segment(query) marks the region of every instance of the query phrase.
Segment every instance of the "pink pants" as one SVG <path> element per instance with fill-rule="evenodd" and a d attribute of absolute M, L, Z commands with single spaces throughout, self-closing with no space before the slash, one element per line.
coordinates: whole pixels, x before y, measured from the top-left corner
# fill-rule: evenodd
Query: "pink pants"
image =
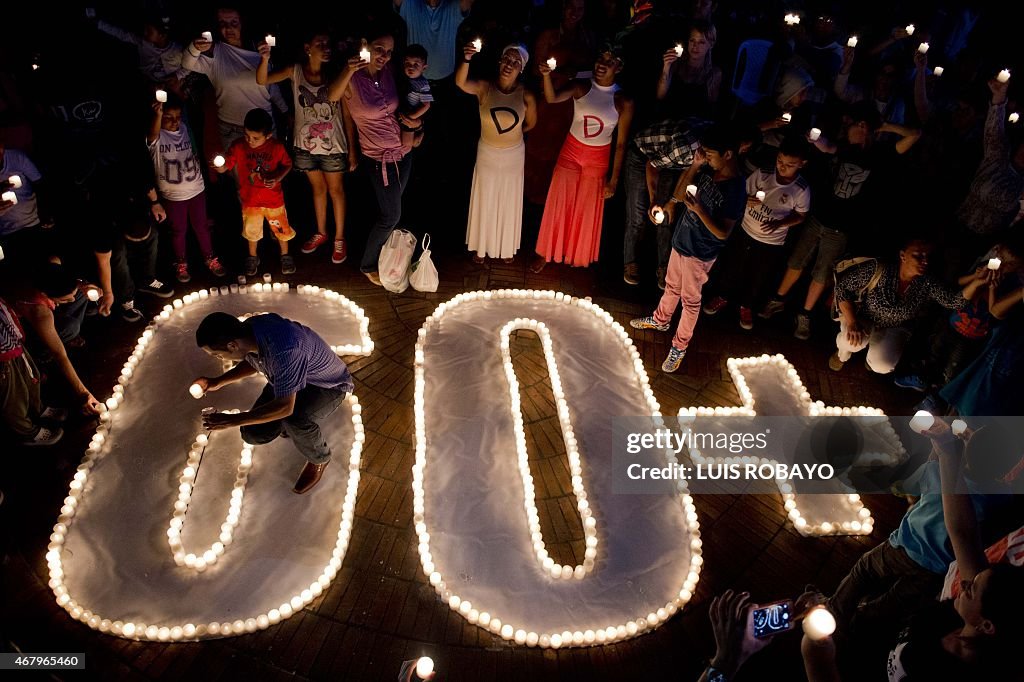
<path fill-rule="evenodd" d="M 686 256 L 672 248 L 667 270 L 665 291 L 653 316 L 657 324 L 666 324 L 671 320 L 678 304 L 682 303 L 682 313 L 672 343 L 673 347 L 680 350 L 686 350 L 691 339 L 701 308 L 701 294 L 703 285 L 707 282 L 709 273 L 715 261 L 703 261 L 694 257 Z"/>
<path fill-rule="evenodd" d="M 186 262 L 187 232 L 190 223 L 199 244 L 202 256 L 205 259 L 213 255 L 210 229 L 207 223 L 206 195 L 204 190 L 194 197 L 184 201 L 162 200 L 171 227 L 173 248 L 177 262 Z"/>

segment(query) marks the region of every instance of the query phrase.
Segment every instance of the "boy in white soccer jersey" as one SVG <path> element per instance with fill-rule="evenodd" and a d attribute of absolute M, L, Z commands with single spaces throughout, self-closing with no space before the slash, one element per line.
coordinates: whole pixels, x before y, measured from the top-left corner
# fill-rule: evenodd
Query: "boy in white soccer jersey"
<path fill-rule="evenodd" d="M 147 144 L 154 164 L 157 188 L 172 229 L 172 240 L 176 261 L 176 277 L 182 283 L 190 281 L 186 251 L 188 226 L 190 221 L 207 267 L 217 277 L 225 276 L 226 272 L 213 251 L 207 216 L 205 186 L 200 162 L 190 132 L 182 120 L 182 103 L 171 94 L 167 103 L 153 102 L 153 116 L 147 138 Z"/>

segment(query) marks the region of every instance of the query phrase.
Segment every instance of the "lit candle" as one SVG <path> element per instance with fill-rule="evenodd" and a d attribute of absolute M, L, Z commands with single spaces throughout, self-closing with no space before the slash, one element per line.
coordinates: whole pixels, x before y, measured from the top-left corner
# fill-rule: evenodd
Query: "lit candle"
<path fill-rule="evenodd" d="M 1008 120 L 1009 123 L 1016 123 L 1019 121 L 1020 117 L 1019 113 L 1015 112 L 1014 112 L 1009 115 Z"/>
<path fill-rule="evenodd" d="M 212 32 L 208 31 L 203 31 L 201 35 L 202 40 L 208 42 L 212 42 L 213 38 Z"/>
<path fill-rule="evenodd" d="M 805 617 L 803 621 L 803 629 L 806 635 L 811 639 L 815 641 L 820 641 L 830 636 L 836 630 L 836 622 L 834 617 L 828 609 L 823 606 L 819 606 L 811 610 Z"/>
<path fill-rule="evenodd" d="M 847 42 L 847 46 L 851 48 L 855 48 L 858 43 L 858 37 L 855 35 L 849 37 Z"/>
<path fill-rule="evenodd" d="M 100 296 L 100 291 L 94 288 L 87 289 L 86 295 L 89 301 L 95 302 L 99 300 Z"/>
<path fill-rule="evenodd" d="M 691 184 L 686 186 L 686 193 L 692 196 L 696 196 L 698 188 L 696 185 Z"/>
<path fill-rule="evenodd" d="M 168 95 L 166 91 L 158 88 L 155 92 L 155 97 L 156 101 L 162 103 L 166 103 L 168 99 Z"/>
<path fill-rule="evenodd" d="M 784 20 L 787 25 L 798 25 L 800 22 L 800 17 L 798 14 L 790 13 L 785 15 Z"/>
<path fill-rule="evenodd" d="M 13 204 L 17 204 L 18 200 L 16 194 L 12 191 L 7 191 L 0 194 L 0 201 L 9 202 Z"/>
<path fill-rule="evenodd" d="M 684 50 L 683 46 L 680 44 L 676 44 L 675 48 L 674 49 L 677 57 L 682 57 Z"/>
<path fill-rule="evenodd" d="M 993 257 L 988 260 L 987 268 L 990 270 L 998 270 L 1001 266 L 1001 259 L 997 257 Z"/>
<path fill-rule="evenodd" d="M 662 210 L 658 209 L 653 212 L 653 219 L 655 224 L 662 224 L 665 219 L 665 215 Z"/>
<path fill-rule="evenodd" d="M 420 657 L 417 661 L 415 669 L 417 676 L 424 680 L 434 673 L 434 663 L 430 657 Z"/>
<path fill-rule="evenodd" d="M 920 410 L 915 413 L 914 417 L 910 420 L 909 425 L 913 432 L 920 434 L 929 429 L 934 425 L 935 418 L 931 413 L 925 410 Z"/>
<path fill-rule="evenodd" d="M 763 202 L 766 196 L 766 192 L 762 190 L 758 190 L 755 194 L 756 199 L 761 202 Z"/>
<path fill-rule="evenodd" d="M 781 115 L 782 120 L 786 122 L 787 123 L 791 122 L 792 118 L 792 114 L 788 112 L 786 112 Z"/>
<path fill-rule="evenodd" d="M 193 398 L 198 399 L 202 398 L 204 394 L 203 388 L 197 383 L 193 383 L 189 388 L 189 392 Z"/>
<path fill-rule="evenodd" d="M 476 51 L 479 52 L 482 50 L 482 39 L 478 38 L 471 42 L 473 46 Z"/>
<path fill-rule="evenodd" d="M 937 77 L 941 76 L 943 74 L 944 70 L 945 69 L 941 66 L 935 66 L 933 69 L 933 74 Z"/>
<path fill-rule="evenodd" d="M 961 419 L 955 419 L 951 424 L 951 430 L 954 436 L 958 436 L 962 435 L 966 431 L 968 427 L 965 421 Z"/>
<path fill-rule="evenodd" d="M 1010 78 L 1011 74 L 1008 69 L 1003 69 L 997 74 L 996 79 L 999 83 L 1006 83 Z"/>
<path fill-rule="evenodd" d="M 905 27 L 905 31 L 908 36 L 912 36 L 914 33 L 916 29 L 914 25 L 915 24 L 909 24 Z"/>
<path fill-rule="evenodd" d="M 265 36 L 265 43 L 270 47 L 276 47 L 276 37 L 270 33 Z"/>
<path fill-rule="evenodd" d="M 225 166 L 226 161 L 223 155 L 218 154 L 214 157 L 213 162 L 214 166 L 219 168 Z"/>
<path fill-rule="evenodd" d="M 268 284 L 272 282 L 272 275 L 269 273 L 264 273 L 262 277 L 264 283 L 268 283 Z"/>
<path fill-rule="evenodd" d="M 925 42 L 923 42 L 919 45 L 918 50 L 918 52 L 922 54 L 926 54 L 928 51 L 930 47 L 929 43 Z"/>
<path fill-rule="evenodd" d="M 10 184 L 13 189 L 17 189 L 23 187 L 23 181 L 19 175 L 13 175 L 8 178 L 7 182 Z"/>
<path fill-rule="evenodd" d="M 812 127 L 809 132 L 808 136 L 810 141 L 815 141 L 819 139 L 821 135 L 822 131 L 820 129 Z"/>
<path fill-rule="evenodd" d="M 549 69 L 553 70 L 557 67 L 557 63 L 556 58 L 552 57 L 548 59 L 547 58 L 546 63 Z"/>
<path fill-rule="evenodd" d="M 371 57 L 370 51 L 365 47 L 360 50 L 359 55 L 360 59 L 364 62 L 369 62 Z"/>

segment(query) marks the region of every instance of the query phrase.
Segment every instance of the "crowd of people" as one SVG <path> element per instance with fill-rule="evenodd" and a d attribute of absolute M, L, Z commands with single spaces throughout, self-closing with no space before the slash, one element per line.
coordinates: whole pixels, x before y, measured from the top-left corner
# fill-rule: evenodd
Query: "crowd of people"
<path fill-rule="evenodd" d="M 379 253 L 398 224 L 442 225 L 475 264 L 520 259 L 534 274 L 557 264 L 623 273 L 602 285 L 663 291 L 651 314 L 631 321 L 638 334 L 668 331 L 681 308 L 663 370 L 675 373 L 683 363 L 701 317 L 734 310 L 739 327 L 749 332 L 787 315 L 795 338 L 827 337 L 826 311 L 837 333 L 828 367 L 838 372 L 864 349 L 867 369 L 903 389 L 919 390 L 932 413 L 986 416 L 1017 415 L 1023 406 L 1016 384 L 1024 372 L 1024 128 L 1016 112 L 1014 54 L 998 9 L 965 2 L 863 4 L 838 11 L 827 3 L 717 2 L 710 0 L 365 0 L 300 18 L 221 3 L 200 10 L 179 2 L 145 2 L 145 14 L 61 8 L 45 44 L 27 37 L 5 44 L 0 65 L 0 383 L 5 427 L 24 446 L 54 444 L 70 411 L 96 415 L 102 407 L 75 370 L 86 315 L 118 315 L 131 325 L 146 318 L 146 298 L 169 298 L 202 264 L 211 279 L 256 275 L 271 256 L 260 243 L 269 230 L 281 274 L 294 274 L 300 264 L 289 242 L 299 235 L 303 255 L 329 250 L 332 264 L 346 263 L 351 239 L 359 270 L 376 285 Z M 942 575 L 954 551 L 980 594 L 992 583 L 960 527 L 941 533 L 942 504 L 925 541 L 946 543 L 941 558 L 914 567 L 882 561 L 887 570 Z M 43 403 L 39 364 L 53 368 L 76 400 L 65 409 Z M 995 635 L 961 613 L 970 630 L 948 654 L 971 666 L 975 642 Z M 716 605 L 722 624 L 746 606 L 735 594 Z M 848 587 L 836 607 L 841 622 L 860 607 Z M 354 221 L 359 200 L 367 205 L 368 220 Z"/>

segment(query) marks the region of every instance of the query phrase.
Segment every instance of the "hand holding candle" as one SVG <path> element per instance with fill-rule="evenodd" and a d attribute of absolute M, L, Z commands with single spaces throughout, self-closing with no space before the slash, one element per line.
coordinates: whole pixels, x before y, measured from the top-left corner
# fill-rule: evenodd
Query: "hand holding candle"
<path fill-rule="evenodd" d="M 361 61 L 368 64 L 371 58 L 371 53 L 365 44 L 359 52 L 359 57 Z"/>
<path fill-rule="evenodd" d="M 686 188 L 686 192 L 688 196 L 696 197 L 698 189 L 697 185 L 689 184 Z"/>
<path fill-rule="evenodd" d="M 997 257 L 993 257 L 988 260 L 987 267 L 990 270 L 998 270 L 1001 266 L 1001 259 Z"/>
<path fill-rule="evenodd" d="M 653 212 L 653 222 L 660 225 L 664 222 L 665 218 L 665 213 L 660 209 L 655 209 Z"/>
<path fill-rule="evenodd" d="M 922 42 L 919 46 L 917 51 L 922 54 L 927 54 L 928 50 L 929 50 L 930 46 L 928 42 Z"/>
<path fill-rule="evenodd" d="M 939 77 L 943 74 L 944 70 L 945 69 L 941 66 L 935 66 L 933 69 L 933 75 L 937 77 Z"/>
<path fill-rule="evenodd" d="M 18 201 L 17 195 L 12 191 L 4 191 L 0 196 L 0 201 L 5 202 L 9 202 L 13 205 L 17 205 Z"/>
<path fill-rule="evenodd" d="M 94 302 L 98 301 L 100 297 L 100 293 L 98 289 L 94 288 L 90 288 L 86 290 L 86 295 L 89 301 Z"/>
<path fill-rule="evenodd" d="M 162 103 L 166 103 L 168 100 L 168 94 L 165 90 L 161 89 L 157 89 L 155 92 L 155 101 Z"/>
<path fill-rule="evenodd" d="M 675 48 L 674 48 L 677 58 L 681 58 L 683 54 L 684 50 L 683 46 L 680 44 L 676 44 Z"/>
<path fill-rule="evenodd" d="M 265 41 L 268 46 L 272 48 L 276 46 L 276 37 L 270 33 L 265 36 Z"/>
<path fill-rule="evenodd" d="M 784 20 L 787 25 L 791 26 L 798 25 L 801 20 L 799 15 L 794 13 L 789 13 L 784 16 Z"/>
<path fill-rule="evenodd" d="M 554 70 L 555 70 L 557 66 L 557 62 L 555 58 L 551 57 L 546 60 L 546 64 L 549 69 Z"/>
<path fill-rule="evenodd" d="M 921 434 L 930 429 L 935 424 L 935 417 L 929 412 L 925 410 L 918 410 L 909 422 L 910 429 L 916 433 Z"/>
<path fill-rule="evenodd" d="M 847 47 L 854 48 L 857 46 L 859 40 L 856 35 L 853 35 L 848 38 Z"/>
<path fill-rule="evenodd" d="M 762 202 L 765 200 L 766 195 L 765 191 L 761 190 L 758 190 L 755 194 L 757 201 Z"/>
<path fill-rule="evenodd" d="M 479 53 L 482 49 L 483 41 L 479 38 L 476 39 L 472 41 L 473 48 Z"/>
<path fill-rule="evenodd" d="M 1003 69 L 997 74 L 996 79 L 999 83 L 1007 83 L 1011 76 L 1011 72 L 1007 69 Z"/>
<path fill-rule="evenodd" d="M 1016 123 L 1020 120 L 1020 116 L 1018 112 L 1012 112 L 1008 117 L 1008 122 L 1012 124 Z"/>
<path fill-rule="evenodd" d="M 781 115 L 782 120 L 786 122 L 787 123 L 791 122 L 792 118 L 792 114 L 788 112 L 786 112 Z"/>
<path fill-rule="evenodd" d="M 201 39 L 204 41 L 208 42 L 212 42 L 213 41 L 213 37 L 212 32 L 208 31 L 205 31 L 201 33 Z"/>
<path fill-rule="evenodd" d="M 12 175 L 6 180 L 10 185 L 12 189 L 17 189 L 22 187 L 23 183 L 21 177 L 18 175 Z"/>
<path fill-rule="evenodd" d="M 907 35 L 908 36 L 912 36 L 917 28 L 912 24 L 908 24 L 904 29 Z"/>
<path fill-rule="evenodd" d="M 193 383 L 189 388 L 189 392 L 194 399 L 199 399 L 204 396 L 205 392 L 202 386 L 198 383 Z"/>
<path fill-rule="evenodd" d="M 826 639 L 834 633 L 836 628 L 836 620 L 832 613 L 824 606 L 818 606 L 809 611 L 803 620 L 803 629 L 805 634 L 813 641 L 820 641 Z"/>
<path fill-rule="evenodd" d="M 818 140 L 822 134 L 821 130 L 813 126 L 808 133 L 808 139 L 813 142 Z"/>
<path fill-rule="evenodd" d="M 213 162 L 214 166 L 218 168 L 224 167 L 226 161 L 223 155 L 218 154 L 214 157 Z"/>
<path fill-rule="evenodd" d="M 955 419 L 951 424 L 951 431 L 953 435 L 958 437 L 964 434 L 968 429 L 968 425 L 964 420 L 960 419 Z"/>
<path fill-rule="evenodd" d="M 421 679 L 425 680 L 432 676 L 434 672 L 434 663 L 430 657 L 421 657 L 416 661 L 415 671 L 417 676 Z"/>

